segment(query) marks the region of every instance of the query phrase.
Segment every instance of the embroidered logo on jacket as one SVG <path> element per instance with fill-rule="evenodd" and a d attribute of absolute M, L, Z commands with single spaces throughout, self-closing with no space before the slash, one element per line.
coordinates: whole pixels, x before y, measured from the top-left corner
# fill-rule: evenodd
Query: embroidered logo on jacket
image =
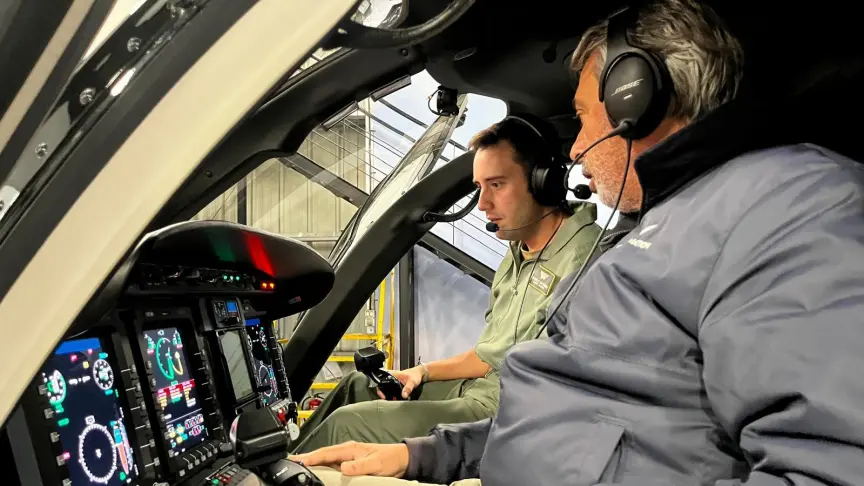
<path fill-rule="evenodd" d="M 545 295 L 549 295 L 550 292 L 555 282 L 557 276 L 553 272 L 542 265 L 539 265 L 537 271 L 532 273 L 529 281 L 529 285 Z"/>
<path fill-rule="evenodd" d="M 628 240 L 628 244 L 641 249 L 649 249 L 652 244 L 653 243 L 649 242 L 635 238 L 632 238 Z"/>

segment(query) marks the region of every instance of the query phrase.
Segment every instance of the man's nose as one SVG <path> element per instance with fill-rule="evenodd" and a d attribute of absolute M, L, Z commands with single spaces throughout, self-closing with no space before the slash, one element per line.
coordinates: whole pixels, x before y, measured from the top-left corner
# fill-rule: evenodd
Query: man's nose
<path fill-rule="evenodd" d="M 477 207 L 480 211 L 485 212 L 491 209 L 492 205 L 486 193 L 483 189 L 479 189 L 480 194 Z"/>
<path fill-rule="evenodd" d="M 581 132 L 577 137 L 573 144 L 569 155 L 572 160 L 577 163 L 576 159 L 582 152 L 586 146 L 584 141 Z M 577 162 L 581 163 L 581 160 Z"/>

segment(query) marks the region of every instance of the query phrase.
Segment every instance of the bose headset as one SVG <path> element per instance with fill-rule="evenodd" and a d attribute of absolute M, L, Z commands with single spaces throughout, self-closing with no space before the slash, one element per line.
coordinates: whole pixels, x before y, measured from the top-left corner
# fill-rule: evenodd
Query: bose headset
<path fill-rule="evenodd" d="M 618 134 L 623 138 L 631 140 L 644 138 L 657 128 L 665 116 L 671 99 L 672 87 L 671 79 L 664 63 L 653 55 L 629 43 L 626 33 L 628 27 L 636 24 L 638 12 L 631 8 L 626 8 L 609 18 L 607 29 L 607 49 L 606 62 L 599 79 L 599 100 L 604 103 L 606 111 L 613 128 L 619 128 L 625 122 L 629 125 Z"/>
<path fill-rule="evenodd" d="M 627 28 L 636 24 L 638 11 L 629 6 L 608 18 L 606 62 L 599 78 L 599 99 L 603 103 L 613 130 L 594 142 L 576 157 L 564 178 L 565 184 L 569 177 L 569 172 L 586 153 L 603 141 L 619 135 L 627 142 L 627 159 L 622 182 L 614 208 L 602 231 L 597 237 L 591 250 L 564 294 L 546 320 L 535 338 L 539 338 L 552 318 L 562 306 L 585 270 L 606 231 L 620 203 L 630 166 L 632 141 L 646 137 L 656 129 L 665 117 L 673 91 L 671 79 L 664 62 L 651 54 L 630 44 L 627 38 Z M 578 192 L 583 185 L 578 185 L 573 192 L 581 199 Z"/>
<path fill-rule="evenodd" d="M 541 140 L 546 153 L 537 160 L 527 160 L 531 168 L 528 183 L 529 191 L 537 202 L 544 206 L 558 206 L 566 200 L 566 186 L 564 178 L 567 170 L 560 150 L 553 150 L 553 145 L 541 132 L 538 128 L 524 118 L 517 116 L 507 116 L 499 123 L 503 124 L 508 121 L 514 121 L 526 127 Z"/>
<path fill-rule="evenodd" d="M 665 117 L 673 92 L 671 78 L 665 63 L 652 54 L 630 44 L 626 36 L 627 27 L 635 25 L 638 14 L 637 9 L 626 7 L 610 17 L 607 23 L 607 44 L 606 61 L 599 78 L 599 100 L 603 103 L 613 130 L 593 143 L 579 155 L 569 168 L 556 157 L 559 151 L 554 151 L 546 137 L 533 125 L 522 117 L 508 116 L 502 121 L 513 120 L 527 127 L 542 140 L 546 147 L 550 158 L 548 165 L 533 163 L 529 179 L 529 191 L 539 203 L 546 206 L 555 206 L 566 200 L 566 191 L 571 190 L 578 199 L 588 199 L 592 196 L 588 186 L 581 184 L 571 188 L 567 185 L 570 172 L 581 157 L 602 141 L 615 136 L 620 136 L 629 141 L 644 138 L 655 130 Z"/>

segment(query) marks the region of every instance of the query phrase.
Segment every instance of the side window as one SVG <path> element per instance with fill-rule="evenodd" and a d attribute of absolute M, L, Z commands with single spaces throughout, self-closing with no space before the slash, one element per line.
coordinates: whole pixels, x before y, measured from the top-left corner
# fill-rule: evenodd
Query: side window
<path fill-rule="evenodd" d="M 306 243 L 326 257 L 342 230 L 357 210 L 356 206 L 332 193 L 320 182 L 337 177 L 347 182 L 367 195 L 373 179 L 369 174 L 367 145 L 368 119 L 363 114 L 350 116 L 328 130 L 317 128 L 305 139 L 294 156 L 267 160 L 229 190 L 212 201 L 193 219 L 208 220 L 225 220 L 288 236 Z M 324 171 L 310 177 L 304 169 L 313 164 Z"/>
<path fill-rule="evenodd" d="M 212 201 L 193 219 L 230 221 L 288 236 L 306 243 L 325 257 L 329 257 L 340 235 L 378 184 L 392 171 L 438 116 L 428 109 L 428 98 L 439 86 L 425 71 L 414 76 L 410 85 L 376 101 L 369 99 L 358 102 L 355 109 L 344 118 L 315 128 L 302 143 L 295 155 L 267 160 L 229 190 Z M 399 345 L 397 333 L 400 298 L 397 266 L 379 286 L 357 317 L 315 382 L 308 398 L 327 393 L 344 374 L 353 368 L 353 351 L 373 344 L 388 353 L 388 367 L 400 367 Z M 485 230 L 484 215 L 475 209 L 468 217 L 455 223 L 438 224 L 432 232 L 492 269 L 496 268 L 507 247 Z M 443 164 L 464 153 L 471 135 L 506 116 L 504 102 L 480 96 L 467 95 L 468 113 L 458 126 L 437 164 Z M 447 287 L 421 279 L 415 285 L 414 293 L 437 288 L 423 303 L 451 299 Z M 289 340 L 297 318 L 293 316 L 276 322 L 277 335 L 284 342 Z M 427 306 L 420 302 L 414 312 L 417 329 L 424 327 Z M 484 306 L 488 299 L 488 289 L 476 281 L 479 288 L 475 301 Z M 472 308 L 470 313 L 482 331 L 483 312 Z M 430 337 L 420 349 L 440 347 Z M 423 268 L 447 263 L 424 260 Z M 312 57 L 302 68 L 307 69 L 319 61 Z M 473 336 L 473 325 L 466 327 Z M 467 197 L 454 210 L 466 203 Z"/>

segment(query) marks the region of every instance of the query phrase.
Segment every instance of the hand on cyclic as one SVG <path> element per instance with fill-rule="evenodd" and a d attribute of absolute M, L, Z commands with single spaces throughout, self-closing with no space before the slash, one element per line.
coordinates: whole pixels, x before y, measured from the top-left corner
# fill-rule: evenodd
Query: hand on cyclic
<path fill-rule="evenodd" d="M 398 371 L 391 371 L 390 373 L 401 383 L 403 388 L 402 393 L 402 399 L 408 399 L 411 393 L 422 383 L 423 375 L 423 369 L 420 367 L 414 367 L 406 370 Z M 379 397 L 386 400 L 386 398 L 380 389 L 375 389 Z"/>
<path fill-rule="evenodd" d="M 289 457 L 290 460 L 301 463 L 307 467 L 324 466 L 340 469 L 343 475 L 348 476 L 368 475 L 401 478 L 407 470 L 409 459 L 408 447 L 403 444 L 373 444 L 351 442 L 322 448 L 309 453 Z"/>

